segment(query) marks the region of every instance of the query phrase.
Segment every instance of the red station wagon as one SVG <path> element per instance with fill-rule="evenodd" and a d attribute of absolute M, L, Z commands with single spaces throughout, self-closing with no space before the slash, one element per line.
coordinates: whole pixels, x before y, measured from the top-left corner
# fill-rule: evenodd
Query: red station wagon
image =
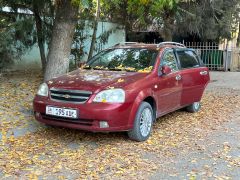
<path fill-rule="evenodd" d="M 121 43 L 111 48 L 102 51 L 95 56 L 90 60 L 81 68 L 62 76 L 50 80 L 40 85 L 38 92 L 34 99 L 34 110 L 36 119 L 41 122 L 48 125 L 79 129 L 96 132 L 127 131 L 130 138 L 137 141 L 144 141 L 150 136 L 154 121 L 161 116 L 179 109 L 184 108 L 190 112 L 197 112 L 200 108 L 200 102 L 205 88 L 209 81 L 209 70 L 204 65 L 193 49 L 186 48 L 184 45 L 172 42 L 164 42 L 159 44 Z"/>

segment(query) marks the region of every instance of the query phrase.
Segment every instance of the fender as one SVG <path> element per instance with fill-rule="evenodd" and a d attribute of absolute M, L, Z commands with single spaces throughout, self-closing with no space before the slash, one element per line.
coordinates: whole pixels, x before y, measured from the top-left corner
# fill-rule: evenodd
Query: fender
<path fill-rule="evenodd" d="M 133 103 L 133 104 L 130 114 L 128 122 L 128 127 L 133 128 L 134 123 L 136 114 L 140 105 L 143 100 L 150 96 L 151 97 L 155 100 L 156 104 L 157 102 L 155 96 L 152 89 L 150 88 L 146 88 L 148 89 L 145 89 L 139 92 Z"/>

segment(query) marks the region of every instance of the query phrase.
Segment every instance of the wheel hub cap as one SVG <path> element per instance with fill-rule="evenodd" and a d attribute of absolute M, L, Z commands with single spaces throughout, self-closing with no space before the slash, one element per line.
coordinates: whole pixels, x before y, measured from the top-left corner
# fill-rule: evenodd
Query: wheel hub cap
<path fill-rule="evenodd" d="M 146 137 L 147 136 L 148 136 L 151 130 L 152 122 L 152 114 L 150 109 L 146 108 L 147 109 L 144 109 L 141 115 L 140 124 L 140 129 L 142 136 Z"/>
<path fill-rule="evenodd" d="M 197 109 L 199 108 L 200 104 L 199 102 L 195 102 L 194 104 L 194 108 Z"/>

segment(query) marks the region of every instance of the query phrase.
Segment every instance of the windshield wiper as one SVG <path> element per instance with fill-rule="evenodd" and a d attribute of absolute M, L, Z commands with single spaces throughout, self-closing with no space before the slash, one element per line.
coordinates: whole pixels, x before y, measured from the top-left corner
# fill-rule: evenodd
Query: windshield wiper
<path fill-rule="evenodd" d="M 102 68 L 98 68 L 94 67 L 91 69 L 98 70 L 105 70 L 105 71 L 109 69 Z"/>
<path fill-rule="evenodd" d="M 136 70 L 125 69 L 123 68 L 124 69 L 116 68 L 109 68 L 107 69 L 103 68 L 89 67 L 84 67 L 83 69 L 91 70 L 90 69 L 96 70 L 100 70 L 107 71 L 107 70 L 114 71 L 123 71 L 132 72 L 136 72 Z"/>
<path fill-rule="evenodd" d="M 122 71 L 122 69 L 110 68 L 109 69 L 109 70 L 114 71 Z"/>
<path fill-rule="evenodd" d="M 103 68 L 90 67 L 84 67 L 83 69 L 91 70 L 89 69 L 93 70 L 91 69 L 96 70 L 107 70 Z"/>
<path fill-rule="evenodd" d="M 127 69 L 123 68 L 124 69 L 116 68 L 109 68 L 109 70 L 114 71 L 121 71 L 132 72 L 136 72 L 136 70 Z"/>
<path fill-rule="evenodd" d="M 130 72 L 138 72 L 135 70 L 124 69 L 125 71 Z"/>

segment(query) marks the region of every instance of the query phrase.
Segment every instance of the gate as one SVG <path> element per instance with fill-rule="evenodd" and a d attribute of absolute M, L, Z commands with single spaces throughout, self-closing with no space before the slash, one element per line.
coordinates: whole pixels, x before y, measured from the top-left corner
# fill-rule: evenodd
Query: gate
<path fill-rule="evenodd" d="M 233 46 L 229 46 L 228 43 L 222 44 L 211 42 L 182 42 L 186 47 L 190 48 L 195 49 L 196 52 L 201 58 L 203 62 L 209 69 L 209 70 L 222 71 L 240 71 L 240 48 L 235 47 Z M 147 44 L 151 44 L 153 42 L 147 42 Z"/>
<path fill-rule="evenodd" d="M 203 62 L 210 70 L 214 70 L 227 71 L 228 69 L 227 67 L 228 63 L 227 63 L 229 58 L 231 58 L 228 50 L 227 49 L 229 48 L 221 49 L 220 50 L 219 45 L 218 43 L 214 43 L 206 42 L 208 43 L 200 42 L 185 42 L 183 43 L 186 47 L 195 49 L 197 53 L 201 58 Z"/>

